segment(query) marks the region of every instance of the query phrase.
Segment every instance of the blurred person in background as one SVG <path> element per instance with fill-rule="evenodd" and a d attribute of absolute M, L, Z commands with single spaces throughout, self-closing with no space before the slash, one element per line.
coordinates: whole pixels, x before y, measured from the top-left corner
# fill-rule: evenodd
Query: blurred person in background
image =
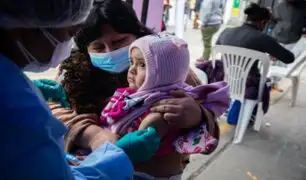
<path fill-rule="evenodd" d="M 283 45 L 288 49 L 291 50 L 303 35 L 306 34 L 306 18 L 306 10 L 305 1 L 301 0 L 285 0 L 277 5 L 273 12 L 273 20 L 275 24 L 275 25 L 272 31 L 272 35 L 277 41 Z"/>
<path fill-rule="evenodd" d="M 163 11 L 163 20 L 164 24 L 167 24 L 169 19 L 169 11 L 171 7 L 172 9 L 171 3 L 170 5 L 170 0 L 164 0 Z"/>
<path fill-rule="evenodd" d="M 223 21 L 223 8 L 224 4 L 223 0 L 203 0 L 200 7 L 199 18 L 199 22 L 201 26 L 201 30 L 203 45 L 203 53 L 202 57 L 197 60 L 198 64 L 206 60 L 209 60 L 210 55 L 211 51 L 211 46 L 213 36 L 219 29 Z"/>
<path fill-rule="evenodd" d="M 199 28 L 199 24 L 198 22 L 199 18 L 199 14 L 201 6 L 203 0 L 196 0 L 195 3 L 195 5 L 194 10 L 195 14 L 193 22 L 193 29 L 197 29 Z"/>
<path fill-rule="evenodd" d="M 268 35 L 263 32 L 267 24 L 271 17 L 271 14 L 269 10 L 256 4 L 252 4 L 243 11 L 247 15 L 246 20 L 243 25 L 236 27 L 231 28 L 227 28 L 222 32 L 217 40 L 216 45 L 222 45 L 235 46 L 267 53 L 274 58 L 273 59 L 278 59 L 284 63 L 288 64 L 293 62 L 295 58 L 294 54 L 279 44 L 275 39 Z M 261 75 L 258 66 L 258 61 L 251 68 L 247 80 L 245 98 L 257 100 L 258 96 L 258 89 Z M 211 62 L 202 63 L 197 66 L 206 73 L 210 77 L 208 81 L 211 82 L 223 80 L 224 76 L 223 66 L 222 62 L 218 61 L 216 67 L 218 68 L 212 69 Z M 266 86 L 264 90 L 262 99 L 263 103 L 263 112 L 266 113 L 269 107 L 269 89 L 266 84 Z M 235 108 L 238 106 L 235 102 L 229 113 L 229 117 L 234 117 L 235 120 L 228 120 L 232 122 L 236 122 L 239 114 L 239 108 Z M 257 111 L 256 107 L 253 112 L 252 120 L 254 120 Z M 236 114 L 233 116 L 230 114 Z M 238 112 L 234 111 L 238 110 Z"/>
<path fill-rule="evenodd" d="M 192 15 L 195 10 L 196 0 L 188 0 L 189 6 L 188 16 L 190 20 L 192 19 Z"/>

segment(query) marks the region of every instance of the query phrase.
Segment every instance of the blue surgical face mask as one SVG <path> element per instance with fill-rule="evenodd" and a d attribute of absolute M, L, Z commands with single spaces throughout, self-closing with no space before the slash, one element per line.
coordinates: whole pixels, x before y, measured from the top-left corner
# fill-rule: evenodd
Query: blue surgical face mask
<path fill-rule="evenodd" d="M 111 73 L 120 73 L 126 71 L 129 67 L 130 63 L 129 59 L 129 55 L 128 50 L 129 52 L 129 46 L 128 46 L 121 48 L 111 52 L 105 53 L 89 53 L 91 60 L 92 64 L 96 67 Z"/>

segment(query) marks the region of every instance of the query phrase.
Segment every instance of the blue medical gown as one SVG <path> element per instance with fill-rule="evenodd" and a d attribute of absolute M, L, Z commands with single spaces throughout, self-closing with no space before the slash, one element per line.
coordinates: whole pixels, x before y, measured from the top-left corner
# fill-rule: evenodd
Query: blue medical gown
<path fill-rule="evenodd" d="M 65 126 L 52 115 L 44 100 L 35 87 L 16 65 L 1 55 L 0 56 L 0 73 L 1 71 L 0 81 L 1 85 L 0 90 L 0 122 L 0 135 L 1 139 L 0 144 L 0 179 L 11 180 L 68 180 L 72 179 L 83 180 L 99 179 L 108 180 L 125 180 L 132 179 L 133 170 L 132 165 L 127 156 L 121 149 L 109 143 L 103 145 L 85 159 L 79 167 L 70 167 L 65 158 L 63 148 L 61 141 L 64 135 L 67 130 Z"/>

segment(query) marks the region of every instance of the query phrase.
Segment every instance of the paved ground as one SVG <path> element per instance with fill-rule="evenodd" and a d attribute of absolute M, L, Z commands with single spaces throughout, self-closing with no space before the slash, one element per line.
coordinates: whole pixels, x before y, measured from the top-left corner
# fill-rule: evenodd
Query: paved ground
<path fill-rule="evenodd" d="M 199 173 L 194 175 L 191 179 L 201 180 L 205 179 L 214 180 L 222 180 L 220 179 L 234 180 L 306 180 L 306 122 L 304 116 L 305 116 L 306 100 L 303 96 L 303 94 L 306 90 L 306 73 L 304 72 L 302 76 L 303 78 L 300 88 L 298 101 L 296 107 L 292 108 L 289 107 L 290 100 L 290 96 L 287 95 L 282 99 L 272 106 L 269 112 L 264 118 L 264 122 L 272 125 L 268 126 L 263 126 L 259 133 L 256 133 L 251 131 L 247 133 L 243 143 L 240 145 L 228 145 L 226 149 L 215 158 L 211 164 Z M 227 134 L 226 140 L 231 138 L 231 134 Z"/>

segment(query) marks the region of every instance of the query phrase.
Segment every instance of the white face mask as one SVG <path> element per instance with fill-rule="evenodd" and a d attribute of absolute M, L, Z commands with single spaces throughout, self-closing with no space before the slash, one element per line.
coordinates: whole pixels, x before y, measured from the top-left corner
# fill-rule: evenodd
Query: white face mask
<path fill-rule="evenodd" d="M 50 62 L 45 64 L 40 62 L 25 48 L 23 44 L 19 41 L 16 42 L 18 46 L 29 63 L 29 64 L 24 67 L 23 69 L 24 71 L 33 72 L 42 72 L 48 70 L 48 69 L 57 67 L 62 61 L 70 57 L 70 56 L 73 43 L 72 37 L 70 40 L 61 42 L 56 39 L 48 32 L 44 30 L 41 30 L 45 36 L 55 48 L 52 56 Z"/>

